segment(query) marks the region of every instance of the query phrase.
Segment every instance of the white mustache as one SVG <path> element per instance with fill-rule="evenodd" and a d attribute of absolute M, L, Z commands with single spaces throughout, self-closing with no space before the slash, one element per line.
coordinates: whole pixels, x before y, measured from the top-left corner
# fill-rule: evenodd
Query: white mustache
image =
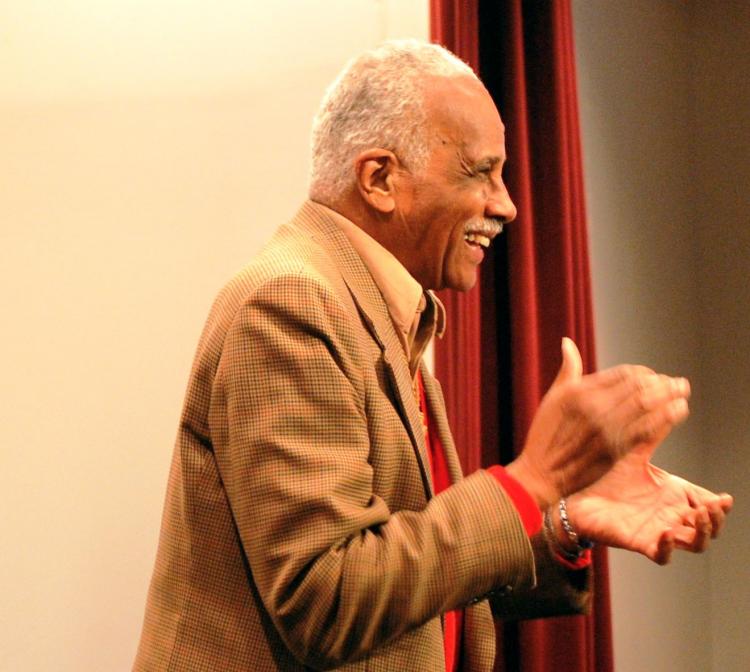
<path fill-rule="evenodd" d="M 465 226 L 465 233 L 479 233 L 479 234 L 493 237 L 499 235 L 503 229 L 503 223 L 493 219 L 487 218 L 477 218 L 469 221 Z"/>

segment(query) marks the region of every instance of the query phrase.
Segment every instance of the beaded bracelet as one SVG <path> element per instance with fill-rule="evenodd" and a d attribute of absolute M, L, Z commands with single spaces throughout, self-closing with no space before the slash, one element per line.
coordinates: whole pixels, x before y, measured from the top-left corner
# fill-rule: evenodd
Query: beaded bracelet
<path fill-rule="evenodd" d="M 593 547 L 594 543 L 591 541 L 580 537 L 571 525 L 567 510 L 566 498 L 559 499 L 558 507 L 561 523 L 563 528 L 571 542 L 575 544 L 579 550 L 579 555 L 584 551 Z"/>
<path fill-rule="evenodd" d="M 552 544 L 556 552 L 569 562 L 574 562 L 580 559 L 583 554 L 595 545 L 592 541 L 581 538 L 573 528 L 569 520 L 565 499 L 561 499 L 558 505 L 562 526 L 567 535 L 570 540 L 576 547 L 574 551 L 565 548 L 560 542 L 556 533 L 550 510 L 545 511 L 543 519 L 543 526 L 545 535 Z"/>

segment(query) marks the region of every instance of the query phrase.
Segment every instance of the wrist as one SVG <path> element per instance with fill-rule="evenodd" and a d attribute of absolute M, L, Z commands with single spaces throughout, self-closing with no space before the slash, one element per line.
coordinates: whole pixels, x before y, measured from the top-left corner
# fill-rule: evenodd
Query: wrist
<path fill-rule="evenodd" d="M 577 527 L 571 521 L 569 509 L 569 500 L 563 498 L 558 501 L 557 509 L 562 529 L 567 537 L 570 544 L 574 545 L 579 553 L 581 549 L 587 550 L 592 548 L 594 545 L 593 541 L 583 536 Z"/>
<path fill-rule="evenodd" d="M 523 452 L 519 457 L 505 467 L 507 473 L 520 483 L 533 499 L 541 511 L 545 511 L 549 507 L 559 500 L 561 494 L 550 484 L 549 479 L 545 479 L 539 474 L 539 470 L 534 468 L 524 456 Z"/>
<path fill-rule="evenodd" d="M 577 561 L 593 547 L 593 542 L 581 536 L 572 523 L 568 510 L 567 500 L 563 497 L 554 505 L 548 508 L 544 515 L 544 530 L 550 544 L 555 552 L 562 556 L 566 561 Z"/>

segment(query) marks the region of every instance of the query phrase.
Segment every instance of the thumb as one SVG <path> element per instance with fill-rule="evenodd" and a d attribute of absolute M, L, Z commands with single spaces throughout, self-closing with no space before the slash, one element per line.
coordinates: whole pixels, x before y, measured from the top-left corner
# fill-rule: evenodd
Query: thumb
<path fill-rule="evenodd" d="M 562 363 L 558 373 L 553 383 L 553 386 L 581 379 L 583 368 L 580 352 L 574 342 L 569 337 L 564 337 L 561 344 L 562 358 Z"/>

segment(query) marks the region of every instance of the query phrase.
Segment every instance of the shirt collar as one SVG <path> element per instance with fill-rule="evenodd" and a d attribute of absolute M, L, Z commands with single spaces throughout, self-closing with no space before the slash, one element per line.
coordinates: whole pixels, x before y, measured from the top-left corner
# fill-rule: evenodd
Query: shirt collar
<path fill-rule="evenodd" d="M 399 332 L 400 338 L 409 335 L 416 314 L 424 309 L 425 303 L 422 299 L 424 293 L 420 284 L 397 259 L 394 255 L 358 226 L 338 212 L 327 208 L 328 213 L 344 233 L 370 272 L 383 297 L 392 319 Z"/>

